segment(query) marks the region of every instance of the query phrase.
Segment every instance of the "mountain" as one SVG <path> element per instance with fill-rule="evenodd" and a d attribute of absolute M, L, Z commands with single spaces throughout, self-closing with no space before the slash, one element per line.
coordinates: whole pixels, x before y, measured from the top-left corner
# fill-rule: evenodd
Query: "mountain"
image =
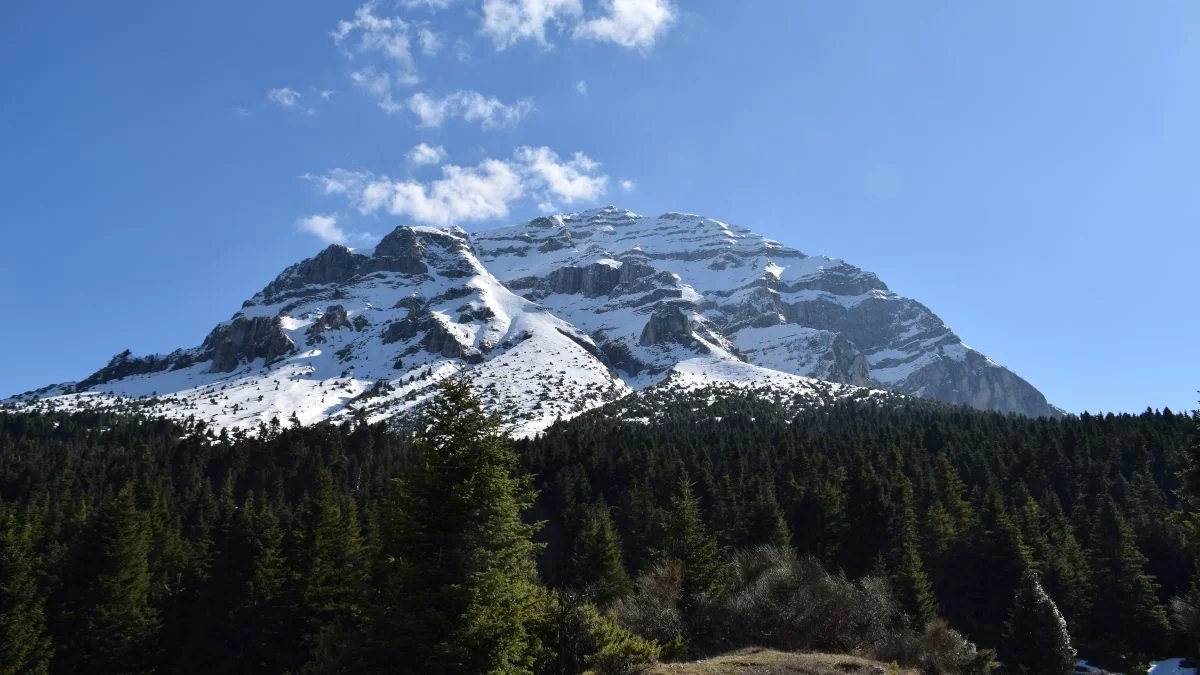
<path fill-rule="evenodd" d="M 651 219 L 613 206 L 469 234 L 457 228 L 398 227 L 369 251 L 334 245 L 286 269 L 194 348 L 140 358 L 124 351 L 83 381 L 55 385 L 8 399 L 10 405 L 61 409 L 120 408 L 252 429 L 275 418 L 309 423 L 328 418 L 383 420 L 419 407 L 437 380 L 460 372 L 470 379 L 486 404 L 504 415 L 516 435 L 530 435 L 555 422 L 647 388 L 765 387 L 815 401 L 881 395 L 884 390 L 1032 416 L 1059 414 L 1031 384 L 966 345 L 927 307 L 891 292 L 875 275 L 833 258 L 808 256 L 743 228 L 695 215 L 670 213 Z"/>

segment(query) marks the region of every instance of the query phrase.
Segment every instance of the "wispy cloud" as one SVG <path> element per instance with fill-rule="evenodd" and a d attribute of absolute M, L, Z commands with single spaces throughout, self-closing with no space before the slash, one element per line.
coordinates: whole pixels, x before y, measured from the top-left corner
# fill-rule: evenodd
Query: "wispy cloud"
<path fill-rule="evenodd" d="M 584 80 L 580 80 L 576 83 L 575 88 L 579 94 L 586 95 L 588 92 L 587 82 Z"/>
<path fill-rule="evenodd" d="M 484 0 L 483 5 L 481 32 L 492 40 L 498 52 L 524 40 L 530 40 L 547 49 L 553 46 L 547 34 L 551 28 L 568 34 L 575 38 L 610 42 L 626 48 L 648 52 L 656 42 L 677 20 L 677 12 L 671 0 L 601 0 L 602 13 L 585 18 L 581 0 Z"/>
<path fill-rule="evenodd" d="M 410 24 L 398 17 L 387 17 L 376 14 L 377 0 L 370 0 L 357 9 L 352 20 L 341 20 L 332 34 L 335 45 L 349 57 L 374 53 L 380 54 L 392 63 L 394 70 L 391 80 L 398 84 L 414 84 L 419 80 L 413 58 L 410 34 Z"/>
<path fill-rule="evenodd" d="M 458 91 L 440 98 L 421 92 L 412 95 L 407 101 L 408 109 L 417 116 L 421 127 L 440 127 L 447 118 L 460 117 L 468 122 L 478 122 L 484 130 L 514 125 L 535 109 L 531 99 L 524 99 L 512 104 L 506 104 L 494 97 L 488 97 L 476 91 Z"/>
<path fill-rule="evenodd" d="M 300 100 L 302 96 L 299 92 L 286 87 L 281 88 L 276 88 L 267 90 L 266 95 L 267 100 L 275 103 L 285 108 L 293 108 Z"/>
<path fill-rule="evenodd" d="M 609 178 L 599 172 L 600 165 L 582 153 L 577 153 L 565 161 L 547 147 L 521 147 L 507 160 L 487 158 L 473 168 L 447 164 L 441 167 L 442 177 L 433 181 L 397 180 L 367 172 L 334 169 L 321 176 L 306 175 L 323 194 L 345 197 L 352 207 L 365 214 L 378 212 L 410 218 L 418 222 L 440 225 L 488 220 L 507 216 L 512 204 L 527 197 L 533 197 L 540 208 L 555 209 L 554 202 L 559 200 L 568 204 L 596 199 L 605 192 Z"/>
<path fill-rule="evenodd" d="M 435 56 L 440 52 L 444 45 L 442 37 L 437 33 L 427 27 L 423 27 L 418 32 L 418 42 L 423 54 L 427 56 Z"/>
<path fill-rule="evenodd" d="M 418 166 L 439 164 L 447 158 L 447 154 L 443 146 L 430 146 L 424 143 L 421 143 L 409 150 L 406 156 L 410 163 Z"/>
<path fill-rule="evenodd" d="M 575 26 L 574 37 L 612 42 L 623 47 L 647 51 L 652 48 L 656 41 L 676 20 L 676 11 L 669 0 L 603 0 L 607 10 L 604 15 L 585 21 Z"/>
<path fill-rule="evenodd" d="M 493 40 L 497 51 L 505 49 L 523 40 L 532 40 L 544 47 L 551 46 L 546 36 L 547 24 L 555 25 L 571 22 L 583 14 L 581 0 L 484 0 L 481 31 Z"/>
<path fill-rule="evenodd" d="M 335 91 L 333 90 L 322 90 L 319 92 L 319 96 L 323 101 L 327 101 L 334 95 Z"/>
<path fill-rule="evenodd" d="M 330 215 L 314 214 L 309 216 L 298 219 L 296 224 L 298 228 L 317 237 L 327 244 L 339 243 L 344 244 L 347 237 L 346 233 L 338 227 L 336 216 Z"/>
<path fill-rule="evenodd" d="M 417 9 L 422 8 L 436 11 L 448 8 L 458 0 L 401 0 L 400 4 L 409 9 Z"/>
<path fill-rule="evenodd" d="M 374 235 L 362 232 L 349 232 L 338 225 L 338 217 L 334 214 L 315 214 L 297 219 L 296 224 L 297 228 L 304 232 L 314 235 L 326 244 L 338 244 L 345 245 L 368 244 L 379 239 Z"/>
<path fill-rule="evenodd" d="M 626 192 L 633 192 L 636 188 L 636 184 L 633 180 L 627 179 L 622 179 L 619 183 L 622 190 Z"/>

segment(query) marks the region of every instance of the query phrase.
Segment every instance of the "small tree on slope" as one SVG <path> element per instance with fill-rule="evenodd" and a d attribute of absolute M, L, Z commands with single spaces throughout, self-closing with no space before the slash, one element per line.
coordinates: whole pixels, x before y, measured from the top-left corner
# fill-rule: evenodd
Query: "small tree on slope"
<path fill-rule="evenodd" d="M 1072 672 L 1075 661 L 1075 654 L 1065 619 L 1042 587 L 1038 573 L 1032 570 L 1024 572 L 1016 592 L 1005 631 L 1001 657 L 1008 669 L 1018 672 L 1043 675 L 1063 675 Z"/>

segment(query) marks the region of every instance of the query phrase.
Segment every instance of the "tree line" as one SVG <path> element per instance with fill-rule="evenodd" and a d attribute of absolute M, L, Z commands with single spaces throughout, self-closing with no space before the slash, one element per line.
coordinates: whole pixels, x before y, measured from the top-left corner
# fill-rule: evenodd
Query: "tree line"
<path fill-rule="evenodd" d="M 856 651 L 938 672 L 985 672 L 997 667 L 1054 672 L 1075 648 L 1095 662 L 1125 668 L 1176 649 L 1195 652 L 1195 549 L 1187 486 L 1196 422 L 1168 411 L 1037 420 L 915 402 L 900 406 L 851 403 L 798 413 L 754 397 L 663 396 L 650 423 L 623 419 L 619 403 L 555 426 L 538 438 L 510 443 L 463 383 L 449 383 L 415 427 L 265 424 L 254 434 L 213 430 L 201 424 L 97 413 L 0 414 L 0 673 L 566 672 L 634 672 L 657 658 L 690 658 L 749 644 Z"/>

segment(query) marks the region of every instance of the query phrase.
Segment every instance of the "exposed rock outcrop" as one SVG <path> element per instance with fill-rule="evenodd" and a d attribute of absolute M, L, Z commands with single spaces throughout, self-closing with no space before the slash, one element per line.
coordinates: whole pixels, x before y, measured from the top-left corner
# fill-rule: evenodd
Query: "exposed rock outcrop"
<path fill-rule="evenodd" d="M 650 346 L 672 342 L 685 345 L 691 344 L 695 341 L 692 326 L 688 317 L 678 307 L 669 306 L 657 310 L 653 313 L 643 329 L 639 341 L 640 346 Z"/>
<path fill-rule="evenodd" d="M 201 349 L 207 354 L 211 354 L 210 372 L 232 372 L 242 363 L 261 358 L 269 363 L 294 351 L 296 346 L 283 330 L 280 317 L 253 317 L 239 316 L 229 322 L 217 326 L 204 341 Z"/>

